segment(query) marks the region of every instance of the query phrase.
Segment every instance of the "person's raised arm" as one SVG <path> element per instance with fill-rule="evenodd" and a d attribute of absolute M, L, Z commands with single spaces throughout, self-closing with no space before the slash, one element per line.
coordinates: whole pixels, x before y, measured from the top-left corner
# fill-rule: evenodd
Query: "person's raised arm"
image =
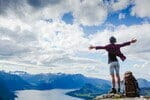
<path fill-rule="evenodd" d="M 132 43 L 134 43 L 138 40 L 136 39 L 132 39 L 131 41 L 120 44 L 118 45 L 121 47 L 127 46 L 131 44 Z"/>
<path fill-rule="evenodd" d="M 89 48 L 89 50 L 94 49 L 98 50 L 99 49 L 106 49 L 106 46 L 92 46 L 92 44 Z"/>

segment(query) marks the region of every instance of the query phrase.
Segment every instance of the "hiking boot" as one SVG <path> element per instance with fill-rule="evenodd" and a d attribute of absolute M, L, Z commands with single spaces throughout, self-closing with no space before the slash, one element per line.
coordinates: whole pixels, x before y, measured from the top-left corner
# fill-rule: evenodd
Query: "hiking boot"
<path fill-rule="evenodd" d="M 116 92 L 117 92 L 115 88 L 112 88 L 110 92 L 108 93 L 112 93 L 116 94 Z"/>

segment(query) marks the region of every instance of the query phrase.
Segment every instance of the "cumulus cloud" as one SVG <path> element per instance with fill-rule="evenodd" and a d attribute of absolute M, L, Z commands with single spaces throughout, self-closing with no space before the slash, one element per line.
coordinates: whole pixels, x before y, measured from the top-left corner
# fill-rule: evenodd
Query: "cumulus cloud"
<path fill-rule="evenodd" d="M 146 17 L 150 17 L 150 12 L 149 8 L 150 0 L 134 0 L 134 7 L 132 9 L 131 14 L 142 18 Z"/>
<path fill-rule="evenodd" d="M 5 0 L 1 0 L 1 4 L 0 5 L 2 5 L 1 8 L 0 14 L 9 16 L 14 18 L 15 17 L 20 18 L 20 19 L 25 21 L 26 22 L 30 22 L 34 20 L 41 19 L 45 19 L 60 20 L 64 13 L 72 12 L 75 19 L 77 23 L 85 25 L 90 25 L 88 26 L 94 25 L 98 25 L 104 22 L 107 16 L 107 10 L 106 8 L 101 1 L 97 0 L 92 1 L 84 0 L 83 1 L 79 0 L 63 0 L 65 1 L 59 0 L 38 0 L 22 0 L 24 1 L 17 0 L 13 1 Z"/>
<path fill-rule="evenodd" d="M 36 23 L 26 24 L 26 23 L 22 21 L 18 21 L 18 19 L 11 20 L 8 17 L 0 19 L 5 23 L 3 24 L 2 22 L 0 26 L 1 44 L 0 42 L 1 51 L 0 49 L 1 60 L 6 60 L 7 58 L 9 62 L 14 61 L 24 64 L 28 65 L 28 67 L 35 65 L 40 66 L 49 67 L 76 66 L 74 65 L 82 66 L 91 64 L 98 63 L 97 61 L 85 58 L 82 58 L 74 57 L 74 54 L 79 51 L 87 51 L 88 41 L 88 39 L 84 37 L 84 34 L 81 28 L 77 25 L 76 24 L 72 25 L 67 24 L 63 22 L 58 21 L 60 22 L 54 21 L 56 22 L 48 23 L 47 21 L 41 20 L 34 22 Z M 10 24 L 4 22 L 7 20 L 10 20 Z M 17 67 L 17 63 L 16 64 Z"/>
<path fill-rule="evenodd" d="M 126 8 L 131 4 L 132 4 L 133 0 L 111 0 L 107 2 L 108 7 L 112 10 L 115 11 L 117 11 L 122 10 Z"/>
<path fill-rule="evenodd" d="M 3 56 L 9 57 L 19 55 L 17 54 L 29 52 L 30 50 L 22 46 L 16 44 L 11 41 L 7 40 L 0 40 L 0 55 Z"/>
<path fill-rule="evenodd" d="M 94 1 L 84 0 L 83 1 L 80 5 L 80 6 L 75 9 L 77 10 L 74 10 L 73 14 L 75 18 L 75 20 L 79 23 L 80 23 L 84 25 L 90 25 L 88 26 L 93 25 L 98 25 L 104 22 L 107 17 L 107 10 L 103 3 L 101 2 L 98 1 L 100 0 L 96 0 L 93 2 Z"/>

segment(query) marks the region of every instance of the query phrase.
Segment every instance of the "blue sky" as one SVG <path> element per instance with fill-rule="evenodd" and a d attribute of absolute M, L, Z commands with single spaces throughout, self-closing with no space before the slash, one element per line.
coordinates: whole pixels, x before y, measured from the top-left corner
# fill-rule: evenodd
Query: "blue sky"
<path fill-rule="evenodd" d="M 71 74 L 79 73 L 87 76 L 101 78 L 106 79 L 110 79 L 109 74 L 109 66 L 107 63 L 107 52 L 104 50 L 95 51 L 97 50 L 88 50 L 89 45 L 105 45 L 109 43 L 108 41 L 110 36 L 116 36 L 118 44 L 129 41 L 133 38 L 137 38 L 138 42 L 127 47 L 120 49 L 126 55 L 127 59 L 124 63 L 120 60 L 121 72 L 121 77 L 123 77 L 123 73 L 129 70 L 133 72 L 137 78 L 145 78 L 150 80 L 149 68 L 150 60 L 150 47 L 148 46 L 150 41 L 150 12 L 149 8 L 150 0 L 62 0 L 17 0 L 13 1 L 7 0 L 1 0 L 0 5 L 0 62 L 0 70 L 11 71 L 24 71 L 35 74 L 40 73 L 59 73 L 59 72 Z"/>
<path fill-rule="evenodd" d="M 109 14 L 108 14 L 107 18 L 104 23 L 100 24 L 95 26 L 95 25 L 93 26 L 81 25 L 82 28 L 85 33 L 88 34 L 96 33 L 98 31 L 102 31 L 106 28 L 108 28 L 108 24 L 111 24 L 116 26 L 123 25 L 129 26 L 138 24 L 142 24 L 142 23 L 147 21 L 148 22 L 150 21 L 149 18 L 145 17 L 146 18 L 141 18 L 137 16 L 132 16 L 130 13 L 133 6 L 134 5 L 131 5 L 126 8 L 122 10 L 116 12 L 112 12 Z M 67 13 L 65 13 L 62 18 L 63 21 L 67 24 L 73 24 L 74 20 L 74 18 L 71 12 Z M 124 18 L 119 18 L 119 14 L 123 14 Z"/>

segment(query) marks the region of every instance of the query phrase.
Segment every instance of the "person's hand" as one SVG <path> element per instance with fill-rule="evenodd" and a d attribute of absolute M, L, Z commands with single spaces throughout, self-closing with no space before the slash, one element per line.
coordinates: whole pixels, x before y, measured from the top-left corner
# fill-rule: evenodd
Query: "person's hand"
<path fill-rule="evenodd" d="M 96 48 L 95 47 L 91 45 L 89 48 L 89 50 Z"/>
<path fill-rule="evenodd" d="M 131 43 L 135 43 L 137 40 L 138 39 L 133 39 L 132 38 Z"/>

